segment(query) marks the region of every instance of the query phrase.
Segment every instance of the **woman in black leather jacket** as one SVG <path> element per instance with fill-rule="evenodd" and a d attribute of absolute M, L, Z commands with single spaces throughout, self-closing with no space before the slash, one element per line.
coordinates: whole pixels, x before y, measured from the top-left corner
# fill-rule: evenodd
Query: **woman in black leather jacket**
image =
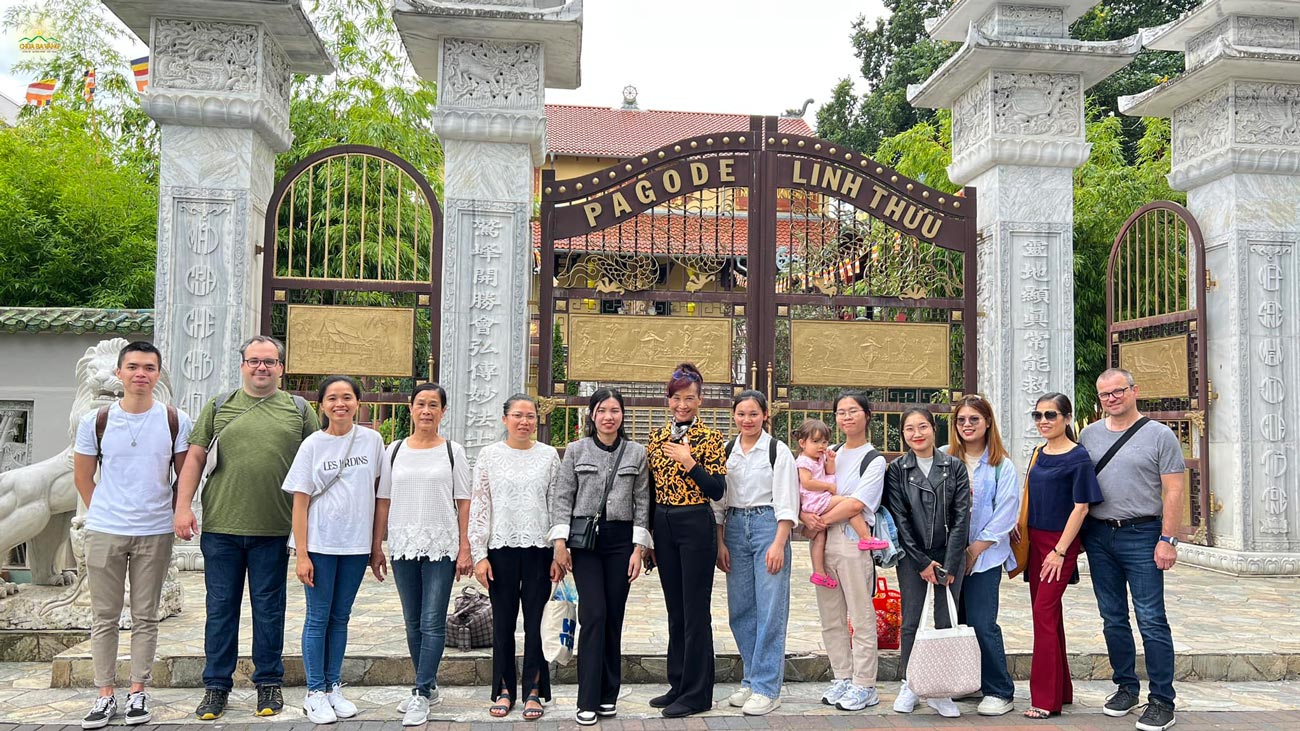
<path fill-rule="evenodd" d="M 908 687 L 906 679 L 907 666 L 920 621 L 927 583 L 940 587 L 948 586 L 957 602 L 965 569 L 965 551 L 970 518 L 971 496 L 967 468 L 961 460 L 935 449 L 935 421 L 930 411 L 922 407 L 912 407 L 902 413 L 902 432 L 908 451 L 888 466 L 885 478 L 885 504 L 894 516 L 903 555 L 897 568 L 903 614 L 900 655 L 900 672 L 904 680 L 894 707 L 896 712 L 911 713 L 919 699 Z M 937 628 L 952 627 L 957 619 L 948 616 L 947 599 L 939 591 L 934 596 L 934 615 Z M 957 717 L 959 712 L 952 699 L 932 699 L 926 702 L 944 717 Z"/>

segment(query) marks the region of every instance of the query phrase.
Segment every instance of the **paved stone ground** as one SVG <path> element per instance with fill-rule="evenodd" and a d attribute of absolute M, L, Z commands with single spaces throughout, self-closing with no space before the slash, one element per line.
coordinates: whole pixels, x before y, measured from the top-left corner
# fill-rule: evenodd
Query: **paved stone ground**
<path fill-rule="evenodd" d="M 1061 717 L 1047 723 L 1026 721 L 1014 713 L 993 720 L 975 716 L 975 701 L 959 702 L 965 716 L 956 720 L 942 719 L 924 705 L 909 716 L 893 713 L 890 707 L 898 689 L 896 683 L 881 683 L 882 704 L 858 713 L 840 712 L 819 702 L 824 683 L 786 683 L 782 708 L 764 719 L 745 718 L 723 701 L 735 688 L 735 684 L 718 685 L 714 693 L 719 702 L 713 710 L 687 721 L 663 720 L 647 701 L 667 688 L 661 685 L 625 685 L 619 703 L 620 721 L 601 723 L 607 731 L 713 731 L 717 729 L 775 729 L 884 728 L 977 727 L 991 731 L 1026 726 L 1042 729 L 1074 729 L 1078 731 L 1117 731 L 1131 729 L 1136 717 L 1112 720 L 1099 712 L 1111 685 L 1100 681 L 1080 681 L 1075 684 L 1076 703 Z M 1300 729 L 1300 682 L 1265 683 L 1179 683 L 1179 729 Z M 201 694 L 195 689 L 160 689 L 153 692 L 155 720 L 173 729 L 210 728 L 255 731 L 307 731 L 314 728 L 306 722 L 301 711 L 302 687 L 285 688 L 286 710 L 276 718 L 253 717 L 254 691 L 236 689 L 226 715 L 216 723 L 196 723 L 191 713 Z M 23 687 L 31 680 L 32 664 L 0 664 L 0 731 L 16 731 L 10 724 L 49 724 L 46 728 L 75 723 L 93 702 L 95 690 Z M 451 731 L 451 724 L 473 723 L 472 731 L 509 731 L 512 720 L 519 731 L 551 731 L 577 729 L 572 719 L 576 686 L 555 686 L 555 699 L 542 723 L 522 723 L 518 708 L 504 722 L 491 719 L 486 712 L 488 701 L 483 688 L 443 687 L 443 702 L 434 708 L 427 731 Z M 395 704 L 410 692 L 406 687 L 345 688 L 362 711 L 357 718 L 334 727 L 341 731 L 374 731 L 399 728 Z M 1017 708 L 1028 707 L 1027 684 L 1017 684 Z M 23 726 L 21 731 L 35 731 L 36 726 Z"/>
<path fill-rule="evenodd" d="M 1167 578 L 1167 606 L 1180 663 L 1178 678 L 1232 681 L 1275 680 L 1300 677 L 1300 613 L 1294 612 L 1294 592 L 1300 581 L 1283 578 L 1238 578 L 1180 565 Z M 391 580 L 381 584 L 368 575 L 363 584 L 352 616 L 345 681 L 368 685 L 404 684 L 409 673 L 399 602 Z M 187 610 L 161 624 L 160 659 L 154 670 L 158 686 L 200 686 L 203 650 L 204 592 L 201 572 L 182 572 Z M 666 619 L 658 576 L 653 574 L 634 583 L 624 634 L 625 673 L 629 682 L 662 682 L 666 641 Z M 805 545 L 795 545 L 787 648 L 793 680 L 821 680 L 825 672 L 824 648 L 817 619 L 814 587 L 807 580 L 810 565 Z M 1100 621 L 1087 574 L 1082 583 L 1066 593 L 1066 631 L 1076 677 L 1101 679 L 1109 676 Z M 1014 674 L 1027 677 L 1032 638 L 1027 585 L 1018 581 L 1003 581 L 1000 615 Z M 721 678 L 732 678 L 736 648 L 727 623 L 725 576 L 717 572 L 713 598 L 714 634 Z M 476 684 L 491 673 L 488 650 L 462 652 L 449 647 L 441 681 L 445 685 Z M 289 658 L 287 683 L 301 683 L 299 650 L 304 598 L 298 583 L 291 574 L 285 652 Z M 54 667 L 55 686 L 89 684 L 89 642 L 71 648 Z M 252 642 L 246 602 L 240 645 L 246 654 Z M 893 678 L 893 653 L 884 653 L 881 678 Z M 122 657 L 126 657 L 129 637 L 122 634 Z M 47 659 L 51 656 L 9 657 L 18 660 Z M 242 662 L 237 677 L 245 679 L 247 670 Z M 469 584 L 468 580 L 456 585 L 453 595 Z M 894 570 L 883 572 L 894 586 Z"/>

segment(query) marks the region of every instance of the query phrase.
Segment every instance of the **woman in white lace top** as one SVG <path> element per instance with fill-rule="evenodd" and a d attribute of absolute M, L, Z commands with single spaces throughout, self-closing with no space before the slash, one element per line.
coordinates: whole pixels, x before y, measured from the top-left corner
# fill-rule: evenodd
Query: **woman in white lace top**
<path fill-rule="evenodd" d="M 473 573 L 468 536 L 470 485 L 470 467 L 463 447 L 439 436 L 439 426 L 447 407 L 445 390 L 436 383 L 424 383 L 415 388 L 410 398 L 411 435 L 390 445 L 382 462 L 371 548 L 371 569 L 377 579 L 383 582 L 387 568 L 382 546 L 386 531 L 393 573 L 402 609 L 408 648 L 416 673 L 412 696 L 398 705 L 406 726 L 423 725 L 427 720 L 429 706 L 439 701 L 436 678 L 445 647 L 447 610 L 453 579 Z"/>
<path fill-rule="evenodd" d="M 522 603 L 525 634 L 522 687 L 525 704 L 523 715 L 526 720 L 535 720 L 543 715 L 542 701 L 551 699 L 549 668 L 543 656 L 540 623 L 553 580 L 558 581 L 564 572 L 553 560 L 548 535 L 551 524 L 548 508 L 548 491 L 560 462 L 555 448 L 532 440 L 537 428 L 538 412 L 533 398 L 517 393 L 505 402 L 502 419 L 507 429 L 506 439 L 483 448 L 475 463 L 470 513 L 469 539 L 476 577 L 488 590 L 493 612 L 493 676 L 491 716 L 506 717 L 512 709 L 519 680 L 516 675 L 515 628 Z"/>

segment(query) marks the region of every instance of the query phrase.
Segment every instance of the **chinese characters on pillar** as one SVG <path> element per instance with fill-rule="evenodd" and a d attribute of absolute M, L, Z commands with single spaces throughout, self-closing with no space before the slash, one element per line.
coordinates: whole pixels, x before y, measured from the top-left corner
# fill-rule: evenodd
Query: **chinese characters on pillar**
<path fill-rule="evenodd" d="M 1021 341 L 1019 350 L 1021 373 L 1018 392 L 1025 412 L 1032 410 L 1040 396 L 1050 391 L 1050 337 L 1049 322 L 1050 288 L 1047 240 L 1031 239 L 1024 243 L 1021 253 L 1022 262 L 1019 274 L 1021 285 L 1019 294 L 1021 319 L 1017 324 Z M 1039 434 L 1033 421 L 1027 421 L 1023 434 L 1025 439 L 1020 450 L 1024 456 L 1031 455 Z"/>
<path fill-rule="evenodd" d="M 502 323 L 506 308 L 500 284 L 508 279 L 501 270 L 504 252 L 500 238 L 503 223 L 497 219 L 480 217 L 472 221 L 472 254 L 470 264 L 473 286 L 470 304 L 469 377 L 469 387 L 465 447 L 480 447 L 496 441 L 500 430 L 499 404 L 506 395 L 502 391 L 506 374 L 502 372 L 498 340 L 505 336 Z"/>
<path fill-rule="evenodd" d="M 178 252 L 177 262 L 192 263 L 182 274 L 182 285 L 189 298 L 189 307 L 177 308 L 185 344 L 177 369 L 181 378 L 177 379 L 178 406 L 196 416 L 204 404 L 205 394 L 213 390 L 213 384 L 206 383 L 214 374 L 217 365 L 213 354 L 220 351 L 221 345 L 214 342 L 218 329 L 214 302 L 218 297 L 217 257 L 223 229 L 231 211 L 230 203 L 223 201 L 201 200 L 176 200 L 176 240 L 183 243 L 188 253 Z"/>
<path fill-rule="evenodd" d="M 1287 389 L 1283 378 L 1284 352 L 1282 333 L 1285 311 L 1280 297 L 1283 281 L 1283 258 L 1290 253 L 1290 247 L 1273 245 L 1252 245 L 1249 250 L 1258 263 L 1254 285 L 1258 286 L 1259 302 L 1254 314 L 1265 335 L 1258 342 L 1255 355 L 1257 376 L 1254 380 L 1261 405 L 1258 432 L 1264 444 L 1260 464 L 1264 476 L 1262 497 L 1264 514 L 1258 527 L 1263 534 L 1286 535 L 1289 529 L 1287 516 L 1288 500 L 1284 479 L 1288 466 L 1288 455 L 1282 443 L 1286 436 L 1287 426 L 1285 408 Z"/>

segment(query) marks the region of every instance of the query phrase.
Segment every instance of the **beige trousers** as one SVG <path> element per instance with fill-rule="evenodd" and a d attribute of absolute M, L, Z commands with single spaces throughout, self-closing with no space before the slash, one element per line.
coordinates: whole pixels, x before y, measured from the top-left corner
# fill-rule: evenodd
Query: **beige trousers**
<path fill-rule="evenodd" d="M 174 536 L 170 534 L 147 536 L 123 536 L 88 530 L 86 541 L 86 558 L 93 617 L 90 633 L 95 686 L 115 687 L 119 634 L 119 622 L 124 603 L 127 578 L 130 582 L 130 606 L 132 621 L 130 645 L 131 683 L 149 683 L 157 646 L 160 598 L 163 585 L 170 563 Z"/>
<path fill-rule="evenodd" d="M 826 572 L 839 583 L 835 589 L 818 586 L 816 590 L 823 640 L 835 679 L 849 678 L 858 686 L 872 688 L 876 686 L 878 660 L 876 618 L 872 600 L 875 588 L 874 565 L 870 552 L 858 550 L 857 541 L 848 539 L 842 531 L 843 524 L 835 524 L 828 529 L 825 551 Z M 852 621 L 857 641 L 850 640 L 848 620 Z"/>

